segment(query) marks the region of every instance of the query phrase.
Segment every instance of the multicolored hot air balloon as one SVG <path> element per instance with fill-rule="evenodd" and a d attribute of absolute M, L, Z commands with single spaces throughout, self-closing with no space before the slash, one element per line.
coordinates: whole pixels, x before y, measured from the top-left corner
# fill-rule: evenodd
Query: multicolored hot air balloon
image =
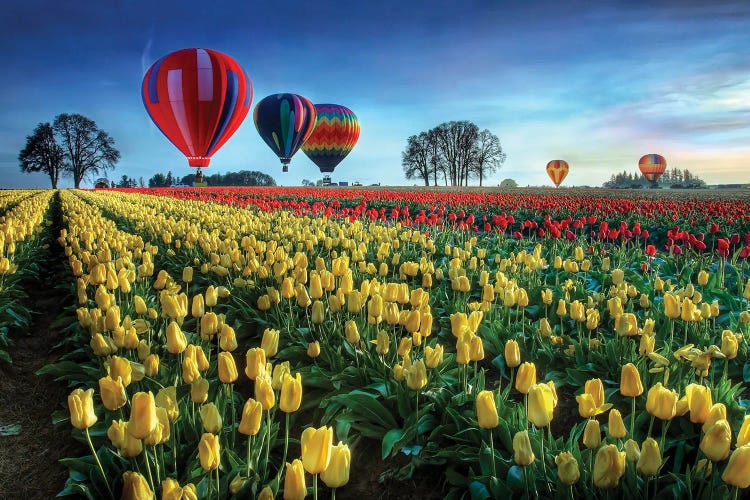
<path fill-rule="evenodd" d="M 319 168 L 322 173 L 328 173 L 333 172 L 335 168 L 349 153 L 354 147 L 360 135 L 360 127 L 356 115 L 347 107 L 334 104 L 316 104 L 316 123 L 313 133 L 302 146 L 302 150 Z"/>
<path fill-rule="evenodd" d="M 655 186 L 660 176 L 665 172 L 667 164 L 665 158 L 658 154 L 646 154 L 639 159 L 639 168 L 644 177 L 652 183 Z"/>
<path fill-rule="evenodd" d="M 550 178 L 557 188 L 561 184 L 567 175 L 569 171 L 569 166 L 567 162 L 563 160 L 551 160 L 546 166 L 546 170 Z"/>
<path fill-rule="evenodd" d="M 316 114 L 315 107 L 310 100 L 302 96 L 294 94 L 283 93 L 268 96 L 261 100 L 254 109 L 254 121 L 259 134 L 276 155 L 280 158 L 283 168 L 283 172 L 287 172 L 292 157 L 312 133 L 316 123 Z"/>
<path fill-rule="evenodd" d="M 245 70 L 230 56 L 210 49 L 189 48 L 172 52 L 153 63 L 144 76 L 142 87 L 142 98 L 148 114 L 161 131 L 187 158 L 190 166 L 199 168 L 208 166 L 212 156 L 235 132 L 249 112 L 253 95 L 252 84 Z"/>

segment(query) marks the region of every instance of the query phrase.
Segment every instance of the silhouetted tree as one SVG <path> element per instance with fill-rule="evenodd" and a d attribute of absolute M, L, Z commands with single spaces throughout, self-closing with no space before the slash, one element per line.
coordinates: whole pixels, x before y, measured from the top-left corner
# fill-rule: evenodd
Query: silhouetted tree
<path fill-rule="evenodd" d="M 63 172 L 64 166 L 65 155 L 63 150 L 56 140 L 52 126 L 48 123 L 39 123 L 30 136 L 27 136 L 26 145 L 20 153 L 18 157 L 22 172 L 45 172 L 50 178 L 53 189 L 57 189 L 60 176 Z"/>
<path fill-rule="evenodd" d="M 98 174 L 114 167 L 120 157 L 120 153 L 114 146 L 114 139 L 98 127 L 94 121 L 79 114 L 61 114 L 56 117 L 52 126 L 57 139 L 65 154 L 65 170 L 72 174 L 75 187 L 79 188 L 82 180 L 89 174 Z"/>
<path fill-rule="evenodd" d="M 482 186 L 483 178 L 492 174 L 500 167 L 505 160 L 506 155 L 503 151 L 498 137 L 490 132 L 488 129 L 484 129 L 479 134 L 475 145 L 474 158 L 473 164 L 470 171 L 479 177 L 479 186 Z"/>

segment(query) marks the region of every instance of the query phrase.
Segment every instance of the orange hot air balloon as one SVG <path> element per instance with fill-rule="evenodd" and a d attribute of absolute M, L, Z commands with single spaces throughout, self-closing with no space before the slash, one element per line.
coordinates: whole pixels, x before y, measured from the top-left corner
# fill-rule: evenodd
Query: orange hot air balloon
<path fill-rule="evenodd" d="M 655 185 L 661 175 L 665 172 L 667 164 L 665 158 L 658 154 L 647 154 L 639 159 L 639 168 L 645 178 Z"/>
<path fill-rule="evenodd" d="M 550 178 L 557 188 L 561 184 L 567 175 L 569 171 L 569 166 L 567 162 L 563 160 L 551 160 L 546 166 L 546 170 Z"/>

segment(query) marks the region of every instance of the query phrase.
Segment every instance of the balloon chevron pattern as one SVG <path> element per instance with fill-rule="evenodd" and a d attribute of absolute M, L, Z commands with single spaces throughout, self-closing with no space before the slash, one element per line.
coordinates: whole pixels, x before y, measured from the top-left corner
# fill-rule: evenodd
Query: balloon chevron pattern
<path fill-rule="evenodd" d="M 357 116 L 347 107 L 334 104 L 316 104 L 315 108 L 317 117 L 315 129 L 310 137 L 302 146 L 303 151 L 319 168 L 322 173 L 332 173 L 336 167 L 353 149 L 360 135 L 360 128 Z"/>
<path fill-rule="evenodd" d="M 557 188 L 561 184 L 567 175 L 569 171 L 569 166 L 567 162 L 563 160 L 551 160 L 546 166 L 546 170 L 550 178 Z"/>

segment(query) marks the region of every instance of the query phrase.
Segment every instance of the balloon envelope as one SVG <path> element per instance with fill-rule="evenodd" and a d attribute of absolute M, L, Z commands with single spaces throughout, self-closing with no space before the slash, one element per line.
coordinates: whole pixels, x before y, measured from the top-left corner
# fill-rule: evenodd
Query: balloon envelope
<path fill-rule="evenodd" d="M 259 134 L 266 143 L 279 158 L 283 166 L 283 171 L 287 171 L 291 158 L 308 138 L 312 133 L 316 123 L 316 114 L 315 107 L 309 99 L 295 94 L 283 93 L 268 96 L 261 100 L 254 109 L 254 121 Z"/>
<path fill-rule="evenodd" d="M 557 188 L 561 184 L 567 175 L 569 171 L 569 166 L 567 162 L 563 160 L 551 160 L 546 166 L 546 170 L 550 178 Z"/>
<path fill-rule="evenodd" d="M 316 124 L 312 134 L 302 146 L 302 150 L 319 168 L 321 172 L 326 173 L 333 172 L 336 166 L 346 157 L 356 144 L 360 134 L 360 127 L 356 115 L 347 107 L 334 104 L 315 104 Z"/>
<path fill-rule="evenodd" d="M 646 179 L 652 182 L 656 182 L 665 171 L 667 166 L 665 158 L 658 154 L 647 154 L 640 158 L 639 163 L 639 168 Z"/>
<path fill-rule="evenodd" d="M 232 136 L 249 112 L 253 95 L 252 84 L 245 70 L 230 56 L 210 49 L 189 48 L 172 52 L 153 63 L 144 76 L 142 87 L 142 99 L 149 115 L 160 130 L 187 157 L 190 167 L 208 167 L 212 155 Z"/>

